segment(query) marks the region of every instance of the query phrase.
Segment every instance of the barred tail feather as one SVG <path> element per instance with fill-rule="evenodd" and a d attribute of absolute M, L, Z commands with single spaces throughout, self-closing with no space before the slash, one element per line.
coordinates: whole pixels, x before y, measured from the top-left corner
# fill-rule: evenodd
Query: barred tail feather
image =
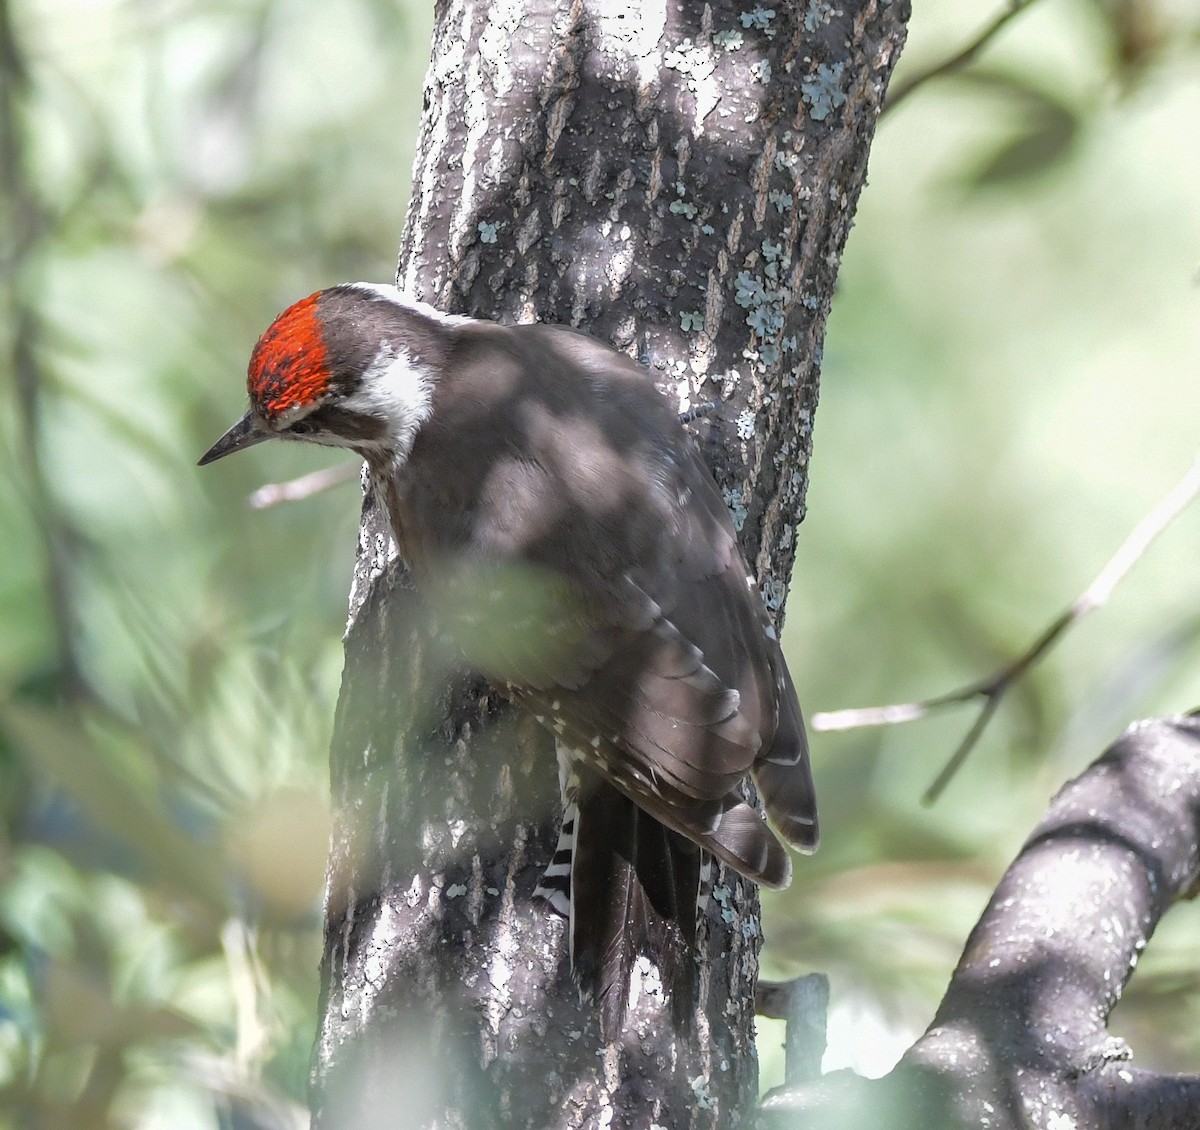
<path fill-rule="evenodd" d="M 567 802 L 554 855 L 551 862 L 534 891 L 534 897 L 545 899 L 560 915 L 570 918 L 571 866 L 575 844 L 575 830 L 578 819 L 578 806 L 573 802 Z"/>

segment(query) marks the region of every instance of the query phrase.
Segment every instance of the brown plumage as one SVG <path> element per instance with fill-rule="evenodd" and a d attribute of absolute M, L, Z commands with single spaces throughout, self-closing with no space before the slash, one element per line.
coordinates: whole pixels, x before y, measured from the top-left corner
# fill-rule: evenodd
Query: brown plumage
<path fill-rule="evenodd" d="M 752 777 L 775 827 L 798 849 L 813 850 L 817 840 L 816 811 L 803 724 L 789 673 L 719 491 L 675 414 L 634 362 L 592 339 L 565 329 L 453 319 L 407 301 L 392 288 L 357 285 L 324 291 L 285 312 L 260 343 L 249 375 L 252 409 L 201 461 L 206 462 L 272 435 L 351 447 L 362 455 L 414 579 L 456 627 L 468 658 L 557 735 L 567 811 L 559 852 L 541 892 L 570 915 L 573 969 L 601 1006 L 606 1033 L 615 1033 L 624 1012 L 633 962 L 643 952 L 657 963 L 681 1020 L 694 1000 L 694 943 L 702 848 L 758 883 L 777 888 L 790 881 L 790 857 L 777 835 L 742 795 L 742 783 Z"/>

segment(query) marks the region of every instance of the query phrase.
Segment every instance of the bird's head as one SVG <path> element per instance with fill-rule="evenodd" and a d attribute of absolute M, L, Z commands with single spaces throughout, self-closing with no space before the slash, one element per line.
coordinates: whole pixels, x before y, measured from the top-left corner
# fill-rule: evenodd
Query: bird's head
<path fill-rule="evenodd" d="M 393 286 L 357 283 L 322 290 L 290 306 L 273 321 L 254 348 L 246 374 L 250 408 L 198 461 L 201 466 L 274 437 L 353 449 L 364 457 L 404 460 L 431 408 L 432 385 L 444 360 L 453 326 L 467 319 L 454 318 L 408 299 Z"/>

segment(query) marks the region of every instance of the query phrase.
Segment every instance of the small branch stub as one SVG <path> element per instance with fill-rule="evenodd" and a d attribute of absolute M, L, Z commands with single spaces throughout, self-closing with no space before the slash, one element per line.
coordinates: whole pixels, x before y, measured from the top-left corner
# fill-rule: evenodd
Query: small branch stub
<path fill-rule="evenodd" d="M 759 981 L 756 991 L 756 1010 L 759 1015 L 775 1019 L 783 1019 L 786 1023 L 785 1048 L 785 1087 L 796 1087 L 820 1078 L 822 1059 L 826 1049 L 827 1019 L 830 991 L 829 978 L 823 973 L 812 973 L 784 982 Z"/>

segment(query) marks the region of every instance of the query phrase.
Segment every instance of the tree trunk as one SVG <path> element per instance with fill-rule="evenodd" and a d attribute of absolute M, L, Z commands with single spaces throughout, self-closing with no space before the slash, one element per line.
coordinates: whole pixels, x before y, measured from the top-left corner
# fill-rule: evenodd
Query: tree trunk
<path fill-rule="evenodd" d="M 411 203 L 397 271 L 402 289 L 444 310 L 509 321 L 546 321 L 579 327 L 638 357 L 681 409 L 714 403 L 695 425 L 771 610 L 780 617 L 802 510 L 825 319 L 885 85 L 903 39 L 907 3 L 698 4 L 512 3 L 475 6 L 452 0 L 438 4 Z M 563 921 L 530 896 L 556 845 L 559 798 L 552 742 L 480 680 L 439 671 L 426 644 L 437 631 L 395 556 L 383 514 L 366 498 L 331 759 L 335 824 L 327 894 L 322 1015 L 314 1072 L 314 1127 L 733 1126 L 747 1118 L 757 1093 L 752 1004 L 761 934 L 756 891 L 720 868 L 701 934 L 701 1002 L 690 1033 L 676 1034 L 661 996 L 636 995 L 621 1043 L 605 1047 L 590 1004 L 581 1001 L 569 978 Z"/>

